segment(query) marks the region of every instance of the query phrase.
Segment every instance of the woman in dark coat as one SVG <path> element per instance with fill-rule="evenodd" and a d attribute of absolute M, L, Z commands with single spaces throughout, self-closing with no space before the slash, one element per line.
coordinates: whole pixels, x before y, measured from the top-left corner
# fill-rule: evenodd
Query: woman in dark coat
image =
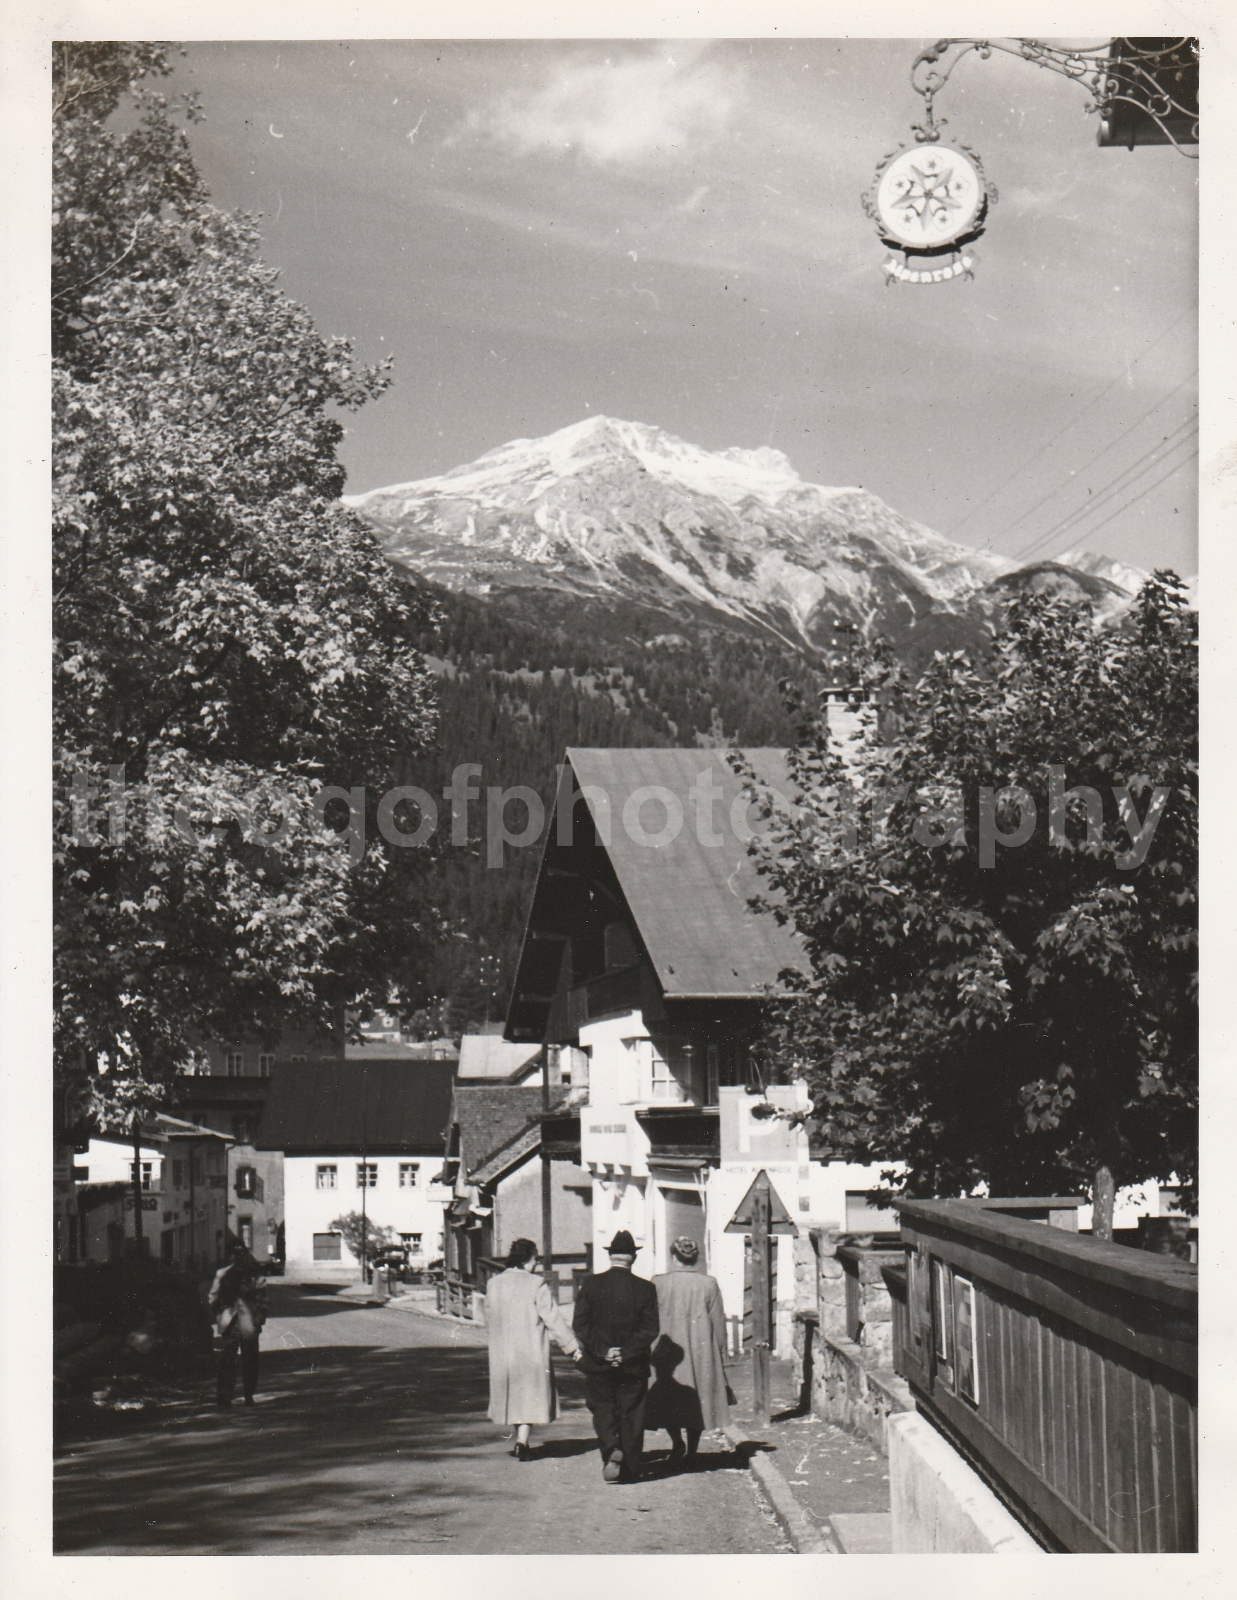
<path fill-rule="evenodd" d="M 672 1270 L 654 1277 L 661 1333 L 651 1355 L 655 1378 L 649 1394 L 646 1427 L 667 1429 L 673 1455 L 684 1455 L 683 1432 L 687 1435 L 686 1456 L 695 1457 L 702 1431 L 722 1428 L 729 1420 L 728 1392 L 724 1368 L 726 1337 L 721 1292 L 714 1278 L 696 1269 L 699 1248 L 694 1240 L 684 1236 L 671 1244 Z"/>

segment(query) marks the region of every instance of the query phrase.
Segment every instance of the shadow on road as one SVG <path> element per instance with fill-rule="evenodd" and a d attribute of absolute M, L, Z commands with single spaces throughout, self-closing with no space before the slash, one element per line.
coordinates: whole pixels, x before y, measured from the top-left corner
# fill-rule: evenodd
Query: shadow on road
<path fill-rule="evenodd" d="M 494 1428 L 484 1420 L 488 1384 L 486 1351 L 478 1348 L 421 1347 L 397 1350 L 351 1345 L 263 1351 L 259 1405 L 216 1411 L 205 1384 L 201 1404 L 177 1415 L 137 1420 L 124 1436 L 80 1439 L 63 1450 L 56 1493 L 54 1549 L 61 1554 L 104 1546 L 142 1547 L 154 1553 L 206 1547 L 217 1553 L 251 1545 L 259 1532 L 266 1550 L 287 1543 L 325 1548 L 398 1513 L 402 1525 L 432 1516 L 435 1497 L 454 1492 L 449 1466 L 495 1450 Z M 405 1489 L 395 1504 L 383 1469 L 402 1464 Z M 416 1478 L 414 1502 L 406 1491 L 410 1466 Z"/>

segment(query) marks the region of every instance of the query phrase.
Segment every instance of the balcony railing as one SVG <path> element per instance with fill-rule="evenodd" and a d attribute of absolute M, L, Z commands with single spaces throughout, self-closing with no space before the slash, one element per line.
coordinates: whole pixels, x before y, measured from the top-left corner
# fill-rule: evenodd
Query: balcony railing
<path fill-rule="evenodd" d="M 567 1112 L 551 1112 L 541 1117 L 542 1149 L 546 1155 L 578 1162 L 580 1158 L 580 1115 L 578 1109 Z"/>
<path fill-rule="evenodd" d="M 653 1162 L 661 1160 L 699 1160 L 717 1162 L 720 1158 L 719 1112 L 715 1109 L 689 1105 L 653 1106 L 637 1110 L 635 1116 L 650 1140 L 648 1159 Z"/>
<path fill-rule="evenodd" d="M 1197 1269 L 1188 1264 L 1009 1215 L 982 1201 L 899 1201 L 906 1270 L 905 1289 L 887 1266 L 884 1275 L 894 1300 L 895 1363 L 922 1407 L 1046 1546 L 1073 1553 L 1184 1551 L 1197 1549 Z"/>

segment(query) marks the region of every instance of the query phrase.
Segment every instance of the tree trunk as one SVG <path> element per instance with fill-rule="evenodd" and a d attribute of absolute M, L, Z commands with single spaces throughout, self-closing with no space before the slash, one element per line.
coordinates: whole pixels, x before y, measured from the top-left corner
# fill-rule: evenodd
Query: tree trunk
<path fill-rule="evenodd" d="M 1111 1242 L 1113 1235 L 1113 1221 L 1115 1197 L 1115 1182 L 1111 1171 L 1107 1165 L 1101 1164 L 1095 1170 L 1093 1182 L 1093 1205 L 1092 1238 Z"/>

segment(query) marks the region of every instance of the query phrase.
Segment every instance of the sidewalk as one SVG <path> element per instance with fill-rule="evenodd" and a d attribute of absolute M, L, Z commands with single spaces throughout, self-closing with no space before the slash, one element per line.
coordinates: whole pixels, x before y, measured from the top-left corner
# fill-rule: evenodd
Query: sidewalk
<path fill-rule="evenodd" d="M 790 1361 L 771 1361 L 772 1421 L 765 1427 L 756 1426 L 752 1413 L 751 1358 L 743 1356 L 727 1363 L 727 1376 L 739 1404 L 732 1408 L 732 1431 L 745 1440 L 769 1446 L 761 1455 L 765 1463 L 777 1471 L 810 1526 L 841 1553 L 877 1553 L 888 1548 L 889 1479 L 887 1460 L 869 1443 L 799 1410 L 797 1390 Z"/>

